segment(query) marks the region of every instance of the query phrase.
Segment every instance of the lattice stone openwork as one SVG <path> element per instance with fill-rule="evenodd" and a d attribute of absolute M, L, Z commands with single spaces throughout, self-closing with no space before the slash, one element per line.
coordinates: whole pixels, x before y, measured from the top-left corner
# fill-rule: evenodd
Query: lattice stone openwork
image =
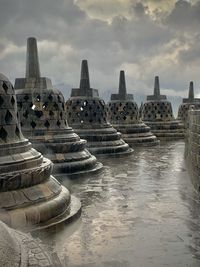
<path fill-rule="evenodd" d="M 39 152 L 32 148 L 31 144 L 22 134 L 18 118 L 17 105 L 15 93 L 12 85 L 4 75 L 0 74 L 0 97 L 1 101 L 0 112 L 0 220 L 15 228 L 24 228 L 32 229 L 50 226 L 70 218 L 80 211 L 80 202 L 72 196 L 66 188 L 61 186 L 59 182 L 51 175 L 52 171 L 52 165 L 51 161 L 43 157 Z"/>
<path fill-rule="evenodd" d="M 37 149 L 47 157 L 54 163 L 54 173 L 57 177 L 64 176 L 84 174 L 97 171 L 102 168 L 102 164 L 98 162 L 96 158 L 86 149 L 86 141 L 82 139 L 76 134 L 74 132 L 72 128 L 68 126 L 66 115 L 65 101 L 62 93 L 54 88 L 50 79 L 45 77 L 40 77 L 39 62 L 37 48 L 37 43 L 35 38 L 29 38 L 27 42 L 27 55 L 26 78 L 20 78 L 16 79 L 15 84 L 18 108 L 21 122 L 22 130 L 25 136 L 29 137 L 35 148 Z"/>
<path fill-rule="evenodd" d="M 152 132 L 159 138 L 168 140 L 175 139 L 184 138 L 184 133 L 183 124 L 178 121 L 174 119 L 171 103 L 168 101 L 166 96 L 165 95 L 161 95 L 160 92 L 159 78 L 157 75 L 155 78 L 154 93 L 153 95 L 147 96 L 147 100 L 143 105 L 141 108 L 141 117 L 145 124 L 146 124 L 150 127 L 151 127 Z"/>
<path fill-rule="evenodd" d="M 104 101 L 100 97 L 97 89 L 90 88 L 89 72 L 88 67 L 87 60 L 82 60 L 81 74 L 80 87 L 72 89 L 70 99 L 66 102 L 67 114 L 67 118 L 69 125 L 73 127 L 75 131 L 83 138 L 87 140 L 87 146 L 90 152 L 100 155 L 112 155 L 114 156 L 127 154 L 132 153 L 132 150 L 127 143 L 124 142 L 121 138 L 121 134 L 108 123 L 107 118 L 107 108 Z"/>
<path fill-rule="evenodd" d="M 139 110 L 136 102 L 135 102 L 132 94 L 127 94 L 126 90 L 126 86 L 125 77 L 124 71 L 120 71 L 119 86 L 119 90 L 118 94 L 111 94 L 111 100 L 108 104 L 108 109 L 107 116 L 108 120 L 117 130 L 121 132 L 123 139 L 131 146 L 151 146 L 159 144 L 159 142 L 156 137 L 156 136 L 152 134 L 149 127 L 142 122 L 139 116 Z"/>

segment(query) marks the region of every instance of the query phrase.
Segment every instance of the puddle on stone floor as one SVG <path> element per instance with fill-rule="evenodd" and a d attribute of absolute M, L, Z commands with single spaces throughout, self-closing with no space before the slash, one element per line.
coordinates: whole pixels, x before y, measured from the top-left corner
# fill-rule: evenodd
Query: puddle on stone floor
<path fill-rule="evenodd" d="M 57 252 L 61 261 L 69 267 L 139 267 L 183 266 L 200 267 L 200 204 L 199 197 L 194 191 L 184 163 L 184 142 L 171 142 L 159 145 L 160 147 L 136 149 L 134 154 L 125 158 L 113 158 L 104 160 L 105 169 L 103 173 L 90 177 L 86 177 L 70 181 L 66 179 L 65 184 L 82 201 L 82 218 L 66 227 L 60 227 L 59 231 L 54 232 L 48 231 L 40 236 L 49 250 Z"/>

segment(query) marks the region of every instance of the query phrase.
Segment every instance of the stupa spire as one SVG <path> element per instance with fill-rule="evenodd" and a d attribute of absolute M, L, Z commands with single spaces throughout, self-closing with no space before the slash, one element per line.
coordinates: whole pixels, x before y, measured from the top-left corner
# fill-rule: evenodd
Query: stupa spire
<path fill-rule="evenodd" d="M 126 95 L 127 95 L 126 88 L 125 74 L 123 70 L 120 71 L 119 84 L 119 94 L 122 99 L 125 99 Z"/>
<path fill-rule="evenodd" d="M 189 92 L 188 97 L 190 100 L 194 100 L 194 86 L 192 81 L 191 80 L 189 87 Z"/>
<path fill-rule="evenodd" d="M 155 97 L 159 97 L 160 95 L 160 87 L 159 80 L 159 76 L 157 76 L 155 77 L 154 90 L 154 95 Z"/>
<path fill-rule="evenodd" d="M 82 60 L 81 70 L 80 85 L 80 89 L 85 91 L 86 93 L 89 88 L 90 90 L 90 82 L 89 75 L 88 64 L 87 60 Z"/>
<path fill-rule="evenodd" d="M 27 47 L 26 64 L 26 78 L 40 78 L 40 73 L 39 60 L 38 55 L 37 42 L 36 38 L 32 37 L 31 37 L 27 39 Z"/>

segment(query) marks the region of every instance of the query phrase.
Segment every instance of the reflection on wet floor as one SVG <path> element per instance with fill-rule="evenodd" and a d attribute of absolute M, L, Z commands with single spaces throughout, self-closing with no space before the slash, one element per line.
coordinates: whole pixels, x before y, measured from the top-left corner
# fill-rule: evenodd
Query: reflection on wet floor
<path fill-rule="evenodd" d="M 82 200 L 82 218 L 67 227 L 63 227 L 55 232 L 48 231 L 40 236 L 50 251 L 56 251 L 64 264 L 69 267 L 137 267 L 157 267 L 166 266 L 181 267 L 185 266 L 194 267 L 200 267 L 200 198 L 194 191 L 184 163 L 184 142 L 161 144 L 161 147 L 137 149 L 133 155 L 125 158 L 107 159 L 103 161 L 105 168 L 104 173 L 94 176 L 65 182 L 72 192 Z"/>

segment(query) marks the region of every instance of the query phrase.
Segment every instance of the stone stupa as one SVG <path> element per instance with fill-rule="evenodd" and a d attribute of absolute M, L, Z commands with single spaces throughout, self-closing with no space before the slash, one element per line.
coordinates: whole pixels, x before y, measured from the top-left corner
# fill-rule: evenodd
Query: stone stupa
<path fill-rule="evenodd" d="M 42 156 L 39 152 L 32 148 L 31 143 L 23 136 L 18 118 L 17 103 L 14 89 L 12 85 L 4 75 L 0 74 L 0 220 L 4 222 L 8 225 L 14 228 L 29 229 L 36 229 L 51 226 L 71 218 L 80 211 L 80 203 L 75 197 L 71 196 L 68 190 L 64 187 L 51 175 L 53 166 L 50 160 Z"/>
<path fill-rule="evenodd" d="M 15 81 L 15 86 L 17 98 L 18 109 L 23 133 L 32 143 L 34 147 L 42 153 L 54 163 L 54 167 L 53 171 L 56 177 L 86 174 L 98 171 L 102 168 L 102 164 L 98 162 L 95 156 L 91 155 L 89 151 L 86 148 L 86 141 L 82 139 L 74 132 L 72 128 L 68 126 L 66 115 L 65 102 L 64 98 L 61 92 L 57 90 L 53 87 L 50 79 L 45 77 L 41 77 L 40 72 L 37 46 L 37 42 L 35 38 L 28 38 L 27 43 L 26 77 L 27 78 L 17 78 Z"/>
<path fill-rule="evenodd" d="M 159 77 L 157 76 L 155 77 L 154 94 L 152 95 L 147 96 L 147 101 L 143 104 L 142 109 L 142 115 L 141 119 L 145 122 L 144 123 L 150 126 L 151 130 L 159 139 L 166 140 L 173 140 L 180 139 L 184 138 L 184 131 L 183 126 L 179 121 L 175 120 L 173 115 L 172 106 L 165 95 L 161 95 L 160 92 Z"/>
<path fill-rule="evenodd" d="M 70 126 L 83 138 L 87 140 L 87 146 L 90 152 L 95 154 L 107 156 L 116 156 L 128 154 L 132 153 L 133 151 L 128 144 L 124 142 L 121 138 L 121 134 L 108 123 L 106 115 L 106 111 L 107 109 L 104 100 L 99 97 L 98 90 L 90 87 L 89 73 L 88 68 L 87 60 L 83 60 L 82 63 L 81 71 L 80 88 L 76 88 L 72 89 L 70 99 L 66 102 L 68 121 Z"/>
<path fill-rule="evenodd" d="M 155 135 L 152 134 L 149 127 L 141 121 L 139 114 L 139 109 L 137 104 L 134 100 L 133 94 L 127 94 L 126 87 L 125 76 L 124 71 L 120 71 L 119 86 L 119 94 L 111 94 L 111 100 L 108 104 L 108 120 L 122 135 L 123 140 L 131 146 L 154 146 L 159 144 L 159 142 Z"/>
<path fill-rule="evenodd" d="M 195 98 L 194 95 L 194 86 L 192 81 L 191 80 L 189 87 L 189 91 L 188 98 L 183 98 L 182 104 L 179 107 L 178 113 L 178 117 L 177 119 L 181 121 L 184 125 L 185 128 L 189 127 L 188 126 L 188 113 L 191 106 L 193 106 L 193 109 L 200 109 L 200 98 Z"/>

